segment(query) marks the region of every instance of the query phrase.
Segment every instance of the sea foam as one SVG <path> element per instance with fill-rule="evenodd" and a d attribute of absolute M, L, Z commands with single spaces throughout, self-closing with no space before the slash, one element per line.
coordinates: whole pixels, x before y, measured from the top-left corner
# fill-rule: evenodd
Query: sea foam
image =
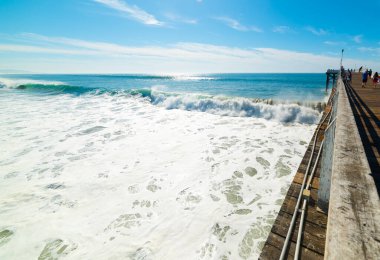
<path fill-rule="evenodd" d="M 206 112 L 223 116 L 244 117 L 250 117 L 263 118 L 269 120 L 274 120 L 285 123 L 294 122 L 310 124 L 314 124 L 318 122 L 321 113 L 312 108 L 298 105 L 299 104 L 267 104 L 260 100 L 261 101 L 245 98 L 228 98 L 228 99 L 220 97 L 200 97 L 192 94 L 172 95 L 171 96 L 153 92 L 151 96 L 153 104 L 162 106 L 168 109 L 181 109 L 185 110 Z"/>
<path fill-rule="evenodd" d="M 54 81 L 40 80 L 36 80 L 24 78 L 16 79 L 4 78 L 0 78 L 0 87 L 11 88 L 16 88 L 21 85 L 28 84 L 48 85 L 55 86 L 62 85 L 65 83 L 58 81 Z"/>
<path fill-rule="evenodd" d="M 76 259 L 254 259 L 258 257 L 289 185 L 313 132 L 315 125 L 294 123 L 284 124 L 276 120 L 252 117 L 233 117 L 201 112 L 203 108 L 216 109 L 214 105 L 187 105 L 183 108 L 168 110 L 166 106 L 179 107 L 195 100 L 165 99 L 154 105 L 146 97 L 104 94 L 65 95 L 40 95 L 22 90 L 0 90 L 0 180 L 1 199 L 0 204 L 0 259 L 44 259 L 60 257 Z M 237 111 L 231 103 L 226 109 Z M 192 111 L 185 111 L 187 106 L 194 106 Z"/>
<path fill-rule="evenodd" d="M 52 81 L 41 81 L 25 79 L 8 79 L 0 78 L 0 84 L 7 88 L 13 88 L 38 92 L 62 94 L 89 95 L 109 95 L 129 97 L 140 97 L 149 100 L 152 104 L 163 107 L 167 109 L 178 109 L 203 112 L 224 116 L 241 117 L 250 117 L 263 118 L 269 120 L 273 120 L 284 123 L 293 123 L 316 124 L 320 117 L 323 106 L 320 102 L 309 102 L 299 103 L 274 100 L 216 96 L 192 93 L 185 93 L 167 92 L 165 86 L 152 86 L 151 88 L 123 90 L 124 89 L 106 89 L 67 85 L 62 82 Z"/>

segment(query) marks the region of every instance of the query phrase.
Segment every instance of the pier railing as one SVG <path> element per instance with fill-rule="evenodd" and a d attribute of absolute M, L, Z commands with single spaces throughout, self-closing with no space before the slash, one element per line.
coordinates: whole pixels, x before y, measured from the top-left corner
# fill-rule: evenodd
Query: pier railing
<path fill-rule="evenodd" d="M 338 77 L 333 103 L 332 114 L 329 125 L 326 129 L 321 163 L 320 184 L 318 195 L 318 206 L 328 213 L 328 218 L 325 251 L 325 259 L 380 259 L 380 246 L 379 199 L 365 152 L 358 130 L 353 112 L 350 103 L 350 99 L 346 90 L 346 86 L 341 77 Z"/>
<path fill-rule="evenodd" d="M 331 175 L 333 163 L 333 156 L 335 133 L 335 123 L 337 115 L 338 105 L 339 89 L 335 87 L 333 90 L 331 98 L 331 115 L 327 126 L 324 132 L 324 146 L 322 152 L 321 160 L 320 179 L 320 184 L 318 192 L 318 207 L 327 213 L 328 209 L 330 193 Z"/>

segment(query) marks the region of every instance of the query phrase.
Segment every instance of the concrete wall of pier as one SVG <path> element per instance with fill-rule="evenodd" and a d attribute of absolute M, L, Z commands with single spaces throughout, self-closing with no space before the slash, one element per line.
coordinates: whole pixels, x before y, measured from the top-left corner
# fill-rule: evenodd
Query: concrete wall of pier
<path fill-rule="evenodd" d="M 322 174 L 320 183 L 323 188 L 319 197 L 323 203 L 328 199 L 325 205 L 321 204 L 322 208 L 328 209 L 328 218 L 325 253 L 325 259 L 380 259 L 380 202 L 375 183 L 371 176 L 371 172 L 365 152 L 358 130 L 343 81 L 339 78 L 337 82 L 336 109 L 336 116 L 334 128 L 329 137 L 328 133 L 325 139 L 326 144 L 322 160 Z"/>

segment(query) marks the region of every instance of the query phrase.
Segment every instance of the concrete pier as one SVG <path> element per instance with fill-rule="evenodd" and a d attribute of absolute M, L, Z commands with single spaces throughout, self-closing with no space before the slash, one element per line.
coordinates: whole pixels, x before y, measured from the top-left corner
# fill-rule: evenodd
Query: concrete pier
<path fill-rule="evenodd" d="M 353 73 L 352 83 L 344 82 L 339 76 L 336 86 L 336 95 L 332 101 L 334 90 L 330 97 L 331 103 L 326 107 L 320 123 L 320 131 L 315 133 L 316 141 L 316 149 L 312 155 L 312 139 L 285 198 L 281 209 L 264 246 L 260 259 L 280 259 L 281 252 L 284 259 L 380 259 L 380 202 L 379 198 L 380 154 L 380 85 L 376 90 L 369 81 L 367 88 L 361 88 L 361 77 L 359 73 Z M 307 189 L 301 192 L 303 175 L 311 159 L 311 166 L 315 164 L 316 170 L 312 177 L 310 193 Z M 297 198 L 308 201 L 304 223 L 300 222 L 301 208 L 296 204 Z M 322 159 L 316 162 L 315 155 L 323 142 Z M 299 255 L 295 253 L 297 244 L 300 246 Z M 294 214 L 295 224 L 292 229 L 291 220 Z M 284 246 L 288 234 L 289 243 Z M 326 116 L 327 120 L 322 121 Z"/>
<path fill-rule="evenodd" d="M 378 111 L 380 99 L 380 89 L 368 88 L 361 88 L 361 74 L 354 74 L 352 83 L 337 82 L 341 92 L 339 99 L 335 136 L 335 145 L 333 157 L 333 164 L 331 180 L 330 203 L 329 207 L 325 257 L 327 259 L 380 259 L 380 204 L 378 190 L 376 184 L 380 172 L 378 166 L 380 159 L 378 151 L 379 146 L 378 135 L 380 133 Z"/>

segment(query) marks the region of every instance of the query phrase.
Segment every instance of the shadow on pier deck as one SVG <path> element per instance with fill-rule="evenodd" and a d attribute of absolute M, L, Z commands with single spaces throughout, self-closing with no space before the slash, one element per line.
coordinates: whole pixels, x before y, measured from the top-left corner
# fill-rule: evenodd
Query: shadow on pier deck
<path fill-rule="evenodd" d="M 380 84 L 375 88 L 373 85 L 371 80 L 369 80 L 365 88 L 361 88 L 361 74 L 357 73 L 353 73 L 352 81 L 351 84 L 346 84 L 346 88 L 350 101 L 351 106 L 359 132 L 361 138 L 371 171 L 371 175 L 374 179 L 378 193 L 380 195 Z"/>

